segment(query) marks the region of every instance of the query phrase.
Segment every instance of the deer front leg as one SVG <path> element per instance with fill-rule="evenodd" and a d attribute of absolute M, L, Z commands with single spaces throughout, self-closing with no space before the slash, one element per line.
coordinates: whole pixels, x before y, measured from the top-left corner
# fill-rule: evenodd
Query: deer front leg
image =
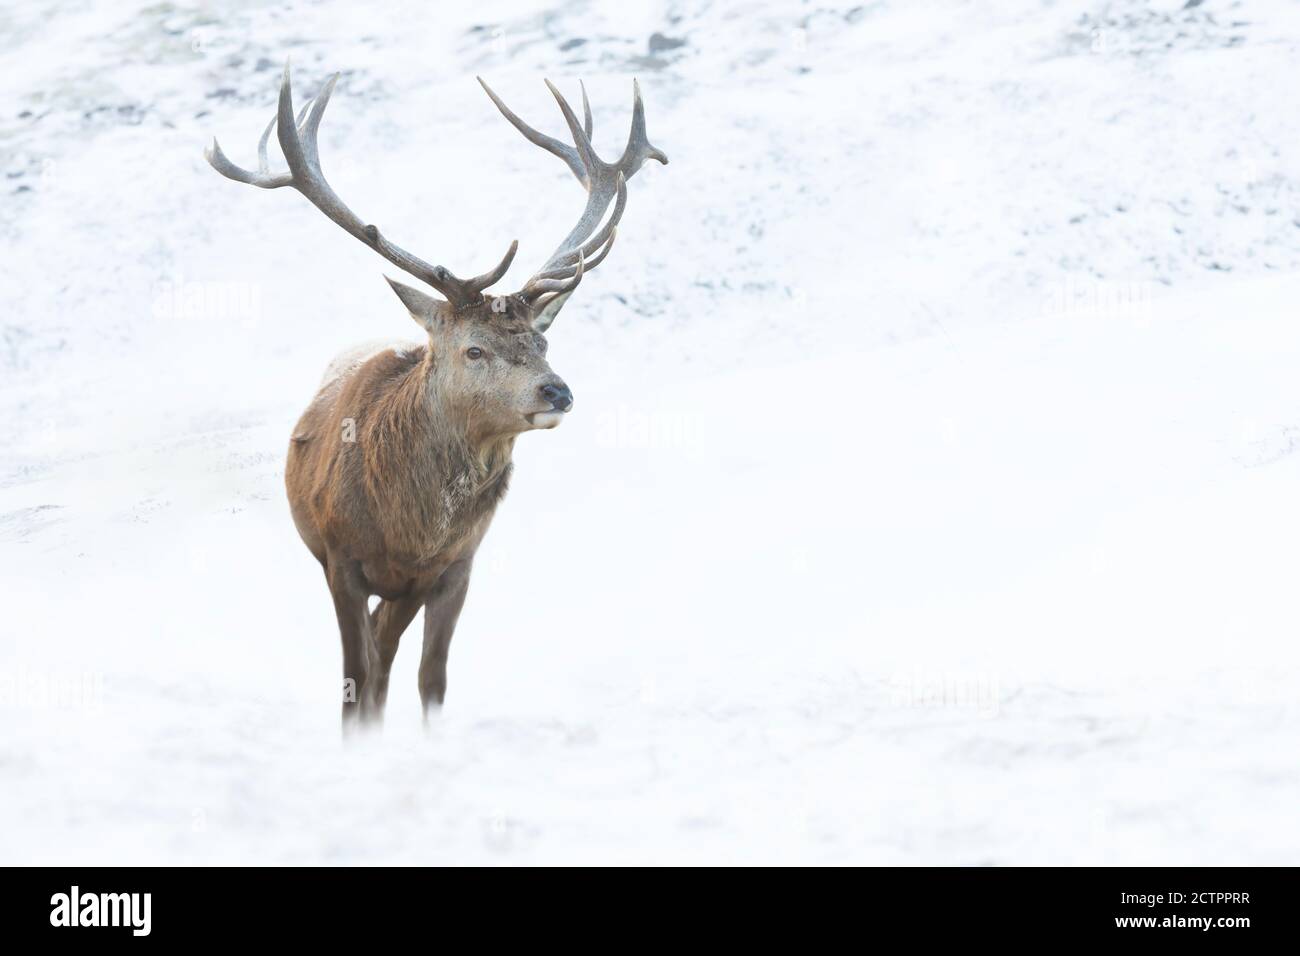
<path fill-rule="evenodd" d="M 453 564 L 444 571 L 425 603 L 423 651 L 419 671 L 419 688 L 427 721 L 430 710 L 442 706 L 446 691 L 446 669 L 449 647 L 467 592 L 472 560 L 464 559 Z"/>
<path fill-rule="evenodd" d="M 386 703 L 391 668 L 402 635 L 423 603 L 423 595 L 409 595 L 396 600 L 382 600 L 371 616 L 371 625 L 376 641 L 378 653 L 378 661 L 375 673 L 369 677 L 374 702 L 377 712 L 381 715 Z"/>
<path fill-rule="evenodd" d="M 339 626 L 343 653 L 343 689 L 342 720 L 345 733 L 360 721 L 369 717 L 375 711 L 369 677 L 378 671 L 378 656 L 367 602 L 368 594 L 358 563 L 336 555 L 327 555 L 326 576 L 333 599 Z"/>

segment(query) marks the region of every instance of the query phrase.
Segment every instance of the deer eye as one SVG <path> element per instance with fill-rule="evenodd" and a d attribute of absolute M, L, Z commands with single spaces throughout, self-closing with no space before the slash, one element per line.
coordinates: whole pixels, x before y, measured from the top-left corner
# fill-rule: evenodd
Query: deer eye
<path fill-rule="evenodd" d="M 466 351 L 466 355 L 469 359 L 474 360 L 480 359 L 483 355 L 482 349 L 475 347 L 471 347 Z"/>

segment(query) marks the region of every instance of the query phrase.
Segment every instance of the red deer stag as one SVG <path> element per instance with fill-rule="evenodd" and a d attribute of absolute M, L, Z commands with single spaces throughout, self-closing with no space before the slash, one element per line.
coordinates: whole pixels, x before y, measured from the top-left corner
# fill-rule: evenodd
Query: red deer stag
<path fill-rule="evenodd" d="M 647 160 L 668 161 L 647 139 L 641 94 L 634 80 L 633 115 L 628 145 L 617 162 L 604 162 L 592 147 L 592 114 L 583 88 L 583 121 L 548 80 L 573 139 L 573 147 L 539 132 L 517 117 L 480 78 L 484 90 L 505 118 L 531 142 L 562 159 L 587 191 L 586 209 L 559 247 L 517 293 L 491 297 L 483 291 L 504 276 L 518 248 L 515 241 L 493 270 L 465 280 L 408 252 L 353 213 L 327 183 L 319 162 L 317 132 L 337 75 L 295 116 L 287 64 L 275 117 L 260 137 L 256 172 L 232 164 L 215 140 L 205 154 L 212 167 L 229 179 L 267 189 L 291 186 L 351 235 L 442 295 L 442 299 L 389 279 L 391 287 L 428 336 L 425 345 L 363 347 L 336 358 L 292 435 L 285 469 L 288 498 L 298 533 L 324 569 L 341 632 L 344 680 L 343 727 L 382 716 L 390 670 L 401 636 L 421 606 L 426 610 L 419 687 L 426 715 L 445 700 L 448 649 L 467 591 L 472 561 L 508 484 L 514 440 L 523 432 L 556 427 L 573 405 L 572 392 L 547 363 L 545 331 L 584 276 L 610 252 L 626 202 L 626 183 Z M 289 171 L 273 173 L 268 166 L 267 143 L 274 128 Z M 381 599 L 371 612 L 371 595 Z"/>

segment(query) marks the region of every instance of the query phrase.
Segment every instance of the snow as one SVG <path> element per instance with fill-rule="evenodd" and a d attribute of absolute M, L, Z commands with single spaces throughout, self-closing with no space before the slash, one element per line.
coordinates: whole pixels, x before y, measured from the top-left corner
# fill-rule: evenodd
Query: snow
<path fill-rule="evenodd" d="M 532 4 L 250 4 L 217 18 L 205 5 L 85 2 L 55 17 L 48 2 L 11 3 L 0 15 L 0 156 L 6 200 L 0 211 L 0 574 L 6 597 L 0 635 L 0 863 L 610 863 L 1283 864 L 1300 852 L 1295 583 L 1300 533 L 1300 401 L 1293 364 L 1300 347 L 1300 120 L 1285 94 L 1300 50 L 1300 8 L 1285 2 L 760 3 Z M 408 248 L 466 275 L 487 269 L 515 237 L 521 250 L 502 288 L 525 278 L 577 218 L 583 197 L 563 164 L 519 139 L 480 92 L 478 73 L 525 119 L 558 136 L 563 126 L 541 78 L 591 93 L 599 150 L 620 146 L 639 76 L 652 139 L 671 159 L 634 177 L 616 251 L 587 280 L 549 333 L 551 363 L 574 389 L 577 406 L 559 429 L 519 440 L 513 486 L 482 549 L 451 655 L 447 708 L 424 730 L 415 689 L 418 626 L 398 653 L 384 731 L 345 743 L 338 732 L 338 636 L 320 570 L 294 533 L 281 486 L 287 437 L 333 355 L 361 340 L 419 335 L 381 277 L 392 269 L 288 191 L 264 192 L 222 180 L 201 158 L 213 134 L 236 163 L 251 164 L 288 54 L 300 103 L 334 70 L 344 71 L 321 130 L 323 168 L 350 205 Z"/>

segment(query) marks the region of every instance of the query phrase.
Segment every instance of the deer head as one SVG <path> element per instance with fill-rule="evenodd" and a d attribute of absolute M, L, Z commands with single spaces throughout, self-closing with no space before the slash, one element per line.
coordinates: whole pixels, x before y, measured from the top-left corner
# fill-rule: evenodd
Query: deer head
<path fill-rule="evenodd" d="M 258 140 L 258 170 L 249 171 L 230 162 L 215 139 L 205 153 L 208 162 L 226 178 L 267 189 L 289 186 L 299 191 L 328 218 L 402 270 L 431 286 L 442 298 L 389 279 L 390 284 L 414 319 L 426 330 L 442 395 L 462 405 L 485 435 L 555 427 L 572 405 L 572 393 L 546 363 L 544 334 L 587 272 L 604 260 L 614 242 L 627 199 L 626 183 L 649 158 L 667 164 L 667 156 L 647 141 L 643 105 L 638 84 L 633 80 L 633 118 L 627 146 L 617 162 L 602 161 L 591 144 L 592 116 L 584 86 L 582 92 L 584 118 L 582 123 L 554 85 L 547 81 L 572 135 L 573 147 L 537 131 L 517 117 L 480 78 L 479 83 L 500 111 L 527 139 L 563 160 L 586 190 L 588 199 L 578 222 L 542 266 L 515 294 L 491 296 L 484 291 L 505 276 L 519 246 L 515 240 L 495 268 L 465 280 L 406 251 L 350 210 L 327 182 L 320 168 L 317 136 L 320 122 L 339 75 L 335 74 L 295 116 L 289 67 L 286 62 L 276 114 Z M 289 171 L 271 172 L 266 147 L 274 129 Z M 601 226 L 611 202 L 614 209 Z"/>

